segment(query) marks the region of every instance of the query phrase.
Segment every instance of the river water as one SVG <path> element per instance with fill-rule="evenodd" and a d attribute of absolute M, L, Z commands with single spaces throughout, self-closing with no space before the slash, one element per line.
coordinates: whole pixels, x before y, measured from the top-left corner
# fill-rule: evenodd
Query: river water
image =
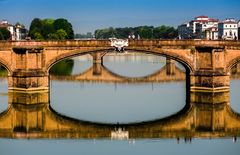
<path fill-rule="evenodd" d="M 50 94 L 50 108 L 54 111 L 54 115 L 60 115 L 74 120 L 78 120 L 103 124 L 137 124 L 143 122 L 149 122 L 155 120 L 162 120 L 176 115 L 176 118 L 181 115 L 177 113 L 186 108 L 189 96 L 186 86 L 185 68 L 175 61 L 175 73 L 170 75 L 166 75 L 166 58 L 158 56 L 133 53 L 118 54 L 114 53 L 104 56 L 103 64 L 93 64 L 91 56 L 83 56 L 63 61 L 54 66 L 51 71 Z M 78 138 L 74 137 L 48 138 L 0 138 L 0 155 L 22 154 L 27 155 L 57 154 L 61 155 L 72 154 L 153 154 L 196 154 L 237 155 L 240 151 L 238 136 L 210 136 L 200 132 L 199 135 L 204 134 L 204 137 L 196 136 L 189 138 L 171 136 L 154 135 L 157 133 L 148 134 L 144 134 L 138 138 L 127 138 L 122 140 L 107 138 Z M 240 78 L 231 79 L 230 94 L 230 106 L 234 112 L 240 113 L 239 98 Z M 1 78 L 0 85 L 0 112 L 3 113 L 11 105 L 8 105 L 7 84 L 6 78 Z M 172 135 L 171 131 L 175 132 L 173 128 L 166 133 Z M 149 127 L 149 132 L 152 132 L 153 127 Z M 199 110 L 197 106 L 195 111 Z M 130 133 L 131 127 L 128 128 Z M 135 130 L 142 130 L 137 128 Z"/>

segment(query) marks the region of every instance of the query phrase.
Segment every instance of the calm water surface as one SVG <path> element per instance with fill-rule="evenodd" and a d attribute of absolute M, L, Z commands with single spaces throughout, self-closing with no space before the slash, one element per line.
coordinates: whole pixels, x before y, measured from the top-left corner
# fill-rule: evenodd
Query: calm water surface
<path fill-rule="evenodd" d="M 178 81 L 166 82 L 122 83 L 76 80 L 71 81 L 62 79 L 56 79 L 51 81 L 50 104 L 55 111 L 63 115 L 77 119 L 95 122 L 110 123 L 128 123 L 152 120 L 166 117 L 176 113 L 182 109 L 186 103 L 186 85 L 185 81 Z M 231 138 L 203 139 L 194 139 L 190 142 L 185 142 L 182 138 L 178 141 L 175 139 L 143 139 L 118 141 L 105 139 L 101 140 L 88 139 L 84 140 L 72 139 L 73 140 L 65 139 L 64 140 L 54 139 L 50 140 L 46 139 L 29 140 L 25 139 L 0 139 L 0 155 L 5 155 L 20 154 L 29 155 L 56 154 L 60 155 L 73 154 L 150 154 L 174 154 L 183 155 L 188 154 L 203 155 L 238 155 L 240 151 L 240 143 L 238 139 L 235 143 Z M 116 74 L 124 77 L 137 78 L 142 77 L 156 73 L 164 67 L 166 63 L 165 58 L 148 55 L 129 55 L 125 56 L 119 55 L 109 55 L 104 57 L 104 69 Z M 88 56 L 78 57 L 73 59 L 73 65 L 67 65 L 63 73 L 66 71 L 65 77 L 81 75 L 92 67 L 92 59 Z M 231 80 L 231 106 L 235 112 L 240 113 L 240 106 L 239 102 L 240 98 L 239 92 L 240 84 L 240 80 Z M 8 108 L 7 99 L 7 80 L 0 80 L 0 113 Z M 183 70 L 185 69 L 177 63 L 177 67 Z"/>

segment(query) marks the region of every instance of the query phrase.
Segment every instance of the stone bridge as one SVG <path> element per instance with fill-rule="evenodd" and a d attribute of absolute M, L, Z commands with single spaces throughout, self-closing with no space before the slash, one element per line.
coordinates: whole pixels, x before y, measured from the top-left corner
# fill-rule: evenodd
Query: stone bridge
<path fill-rule="evenodd" d="M 232 111 L 229 105 L 229 92 L 207 93 L 192 92 L 190 100 L 182 110 L 171 116 L 165 118 L 144 122 L 138 122 L 130 124 L 108 124 L 85 121 L 74 119 L 60 114 L 52 109 L 49 103 L 49 95 L 47 92 L 43 93 L 20 93 L 12 92 L 8 94 L 9 105 L 8 109 L 0 114 L 0 137 L 3 138 L 88 138 L 92 139 L 101 138 L 123 138 L 127 139 L 150 138 L 205 138 L 228 137 L 240 137 L 240 115 Z M 117 129 L 122 129 L 123 131 L 119 130 Z"/>
<path fill-rule="evenodd" d="M 192 91 L 224 91 L 229 89 L 229 77 L 231 68 L 240 61 L 240 42 L 236 41 L 217 41 L 195 40 L 130 40 L 127 47 L 124 48 L 128 51 L 135 51 L 137 52 L 163 56 L 173 59 L 181 63 L 186 69 L 187 73 L 187 82 Z M 85 40 L 83 41 L 35 41 L 13 42 L 0 42 L 0 62 L 8 71 L 8 80 L 9 90 L 27 91 L 40 90 L 49 90 L 49 71 L 52 66 L 63 59 L 74 57 L 81 55 L 89 54 L 93 55 L 94 63 L 102 63 L 102 58 L 107 52 L 111 52 L 115 48 L 111 46 L 111 42 L 108 40 Z"/>
<path fill-rule="evenodd" d="M 118 74 L 111 71 L 102 64 L 98 63 L 94 63 L 93 66 L 88 69 L 82 73 L 75 75 L 63 76 L 51 75 L 51 80 L 66 81 L 84 81 L 82 82 L 88 81 L 95 82 L 116 83 L 143 83 L 141 82 L 152 83 L 168 82 L 177 81 L 184 81 L 186 78 L 186 72 L 180 69 L 176 66 L 174 61 L 170 60 L 167 60 L 167 62 L 165 66 L 164 66 L 158 71 L 149 75 L 148 75 L 141 77 L 128 77 L 121 75 Z"/>

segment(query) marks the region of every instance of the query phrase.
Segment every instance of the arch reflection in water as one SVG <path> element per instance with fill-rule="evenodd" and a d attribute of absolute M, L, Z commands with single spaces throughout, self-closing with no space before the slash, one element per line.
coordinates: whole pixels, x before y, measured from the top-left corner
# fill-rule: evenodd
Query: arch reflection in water
<path fill-rule="evenodd" d="M 193 138 L 236 137 L 240 136 L 240 118 L 239 114 L 234 113 L 229 106 L 229 92 L 213 93 L 199 93 L 195 92 L 190 94 L 190 103 L 187 103 L 185 108 L 181 111 L 173 115 L 166 118 L 145 122 L 126 124 L 108 124 L 83 121 L 70 118 L 57 113 L 49 106 L 49 98 L 48 93 L 36 93 L 32 94 L 20 93 L 9 93 L 9 109 L 6 111 L 0 114 L 0 137 L 9 138 L 92 138 L 112 138 L 110 137 L 117 138 L 135 139 L 142 138 L 183 138 L 191 140 Z"/>
<path fill-rule="evenodd" d="M 185 103 L 185 82 L 177 82 L 185 79 L 185 73 L 176 67 L 174 74 L 168 74 L 166 65 L 159 71 L 148 76 L 132 78 L 120 76 L 108 70 L 106 67 L 99 63 L 94 63 L 92 68 L 81 74 L 70 76 L 52 76 L 53 85 L 51 100 L 52 101 L 51 105 L 56 111 L 75 118 L 100 122 L 134 122 L 142 120 L 150 120 L 154 118 L 165 117 L 178 111 L 184 107 Z M 165 96 L 170 93 L 173 94 L 177 94 L 174 98 Z M 162 109 L 165 108 L 166 110 L 161 112 L 157 109 Z M 166 82 L 173 82 L 167 84 Z M 64 95 L 64 98 L 60 97 Z M 99 109 L 94 111 L 93 109 Z"/>
<path fill-rule="evenodd" d="M 153 82 L 157 83 L 160 82 L 181 81 L 185 80 L 186 74 L 183 70 L 177 67 L 173 61 L 169 59 L 166 64 L 166 65 L 156 72 L 142 77 L 129 77 L 123 76 L 113 72 L 100 63 L 93 63 L 93 66 L 88 69 L 84 72 L 76 75 L 69 75 L 65 76 L 53 75 L 51 77 L 52 80 L 77 81 L 86 82 L 84 81 L 99 82 L 123 83 L 134 82 L 148 82 L 152 83 Z"/>

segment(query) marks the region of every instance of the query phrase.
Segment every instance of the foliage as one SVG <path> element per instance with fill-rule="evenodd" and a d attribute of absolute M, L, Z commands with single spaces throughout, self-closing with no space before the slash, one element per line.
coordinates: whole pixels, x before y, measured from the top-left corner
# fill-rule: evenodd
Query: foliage
<path fill-rule="evenodd" d="M 66 39 L 72 39 L 74 38 L 74 34 L 73 29 L 71 23 L 70 23 L 65 19 L 61 18 L 56 20 L 55 20 L 53 24 L 56 31 L 60 29 L 64 30 L 67 34 Z"/>
<path fill-rule="evenodd" d="M 7 69 L 0 65 L 0 77 L 7 77 L 8 73 Z"/>
<path fill-rule="evenodd" d="M 139 37 L 142 39 L 172 39 L 176 38 L 178 34 L 176 28 L 163 25 L 158 27 L 148 26 L 131 27 L 119 28 L 111 28 L 113 27 L 103 29 L 99 29 L 95 31 L 95 37 L 98 39 L 106 39 L 114 37 L 119 38 L 128 38 L 129 35 L 135 35 L 136 38 Z"/>
<path fill-rule="evenodd" d="M 74 37 L 74 32 L 71 23 L 70 23 L 65 19 L 62 18 L 54 20 L 55 19 L 44 19 L 42 20 L 38 18 L 35 18 L 31 23 L 29 31 L 29 35 L 32 39 L 41 40 L 56 40 L 73 39 Z"/>
<path fill-rule="evenodd" d="M 10 39 L 11 35 L 10 31 L 5 28 L 0 28 L 0 40 L 6 40 Z"/>
<path fill-rule="evenodd" d="M 53 75 L 60 76 L 64 76 L 71 75 L 72 73 L 72 72 L 74 65 L 74 60 L 70 59 L 66 59 L 68 60 L 64 60 L 59 62 L 53 66 L 50 70 L 50 74 Z"/>

